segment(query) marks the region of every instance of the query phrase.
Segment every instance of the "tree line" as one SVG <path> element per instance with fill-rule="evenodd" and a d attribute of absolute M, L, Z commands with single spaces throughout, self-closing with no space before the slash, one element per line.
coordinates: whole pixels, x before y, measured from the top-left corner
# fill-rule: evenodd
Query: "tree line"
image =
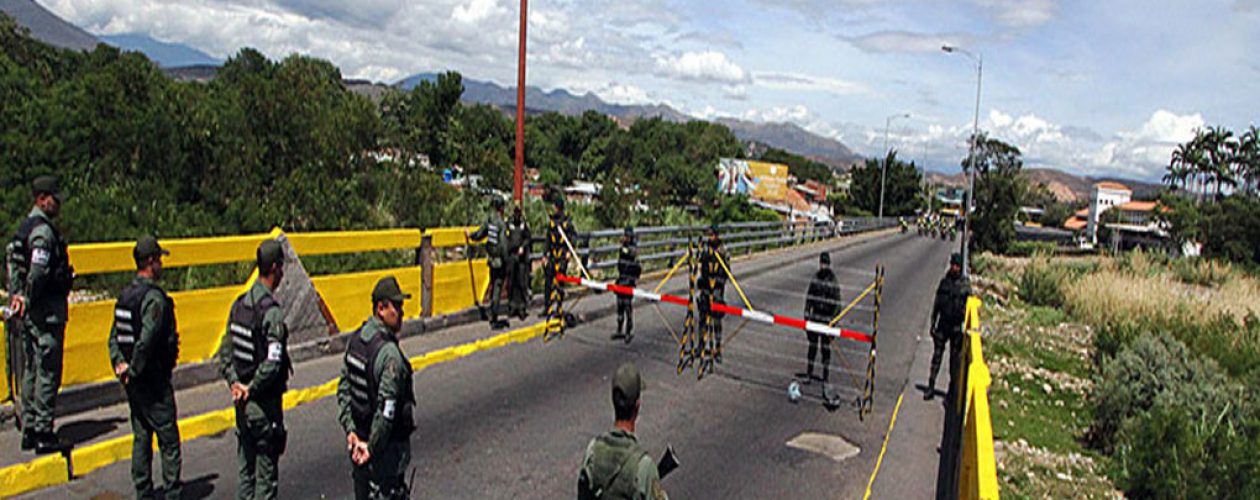
<path fill-rule="evenodd" d="M 1237 135 L 1226 127 L 1216 126 L 1196 130 L 1193 138 L 1177 146 L 1172 153 L 1163 179 L 1168 189 L 1161 197 L 1161 203 L 1166 209 L 1159 216 L 1171 225 L 1173 237 L 1180 242 L 1196 242 L 1201 244 L 1204 257 L 1224 259 L 1254 268 L 1260 264 L 1260 148 L 1257 143 L 1260 132 L 1254 125 Z"/>
<path fill-rule="evenodd" d="M 325 60 L 295 54 L 276 62 L 247 47 L 228 59 L 211 82 L 174 82 L 145 56 L 102 45 L 87 53 L 58 49 L 36 41 L 11 19 L 0 14 L 0 175 L 0 206 L 11 226 L 30 208 L 29 180 L 44 173 L 58 174 L 71 197 L 60 225 L 73 241 L 127 240 L 145 232 L 170 237 L 261 232 L 277 226 L 296 231 L 434 226 L 470 223 L 486 210 L 477 193 L 460 192 L 443 182 L 441 171 L 452 167 L 479 178 L 483 189 L 510 192 L 514 150 L 513 119 L 497 107 L 460 102 L 464 87 L 459 73 L 447 72 L 408 91 L 391 87 L 378 102 L 346 89 L 339 69 Z M 769 216 L 717 194 L 715 168 L 719 157 L 744 157 L 745 147 L 726 126 L 702 121 L 675 123 L 655 118 L 638 120 L 626 127 L 603 114 L 589 111 L 577 117 L 548 113 L 526 118 L 525 166 L 538 169 L 543 183 L 559 186 L 580 179 L 603 183 L 607 201 L 594 207 L 591 223 L 603 226 L 685 220 L 722 222 Z M 823 177 L 815 164 L 802 163 L 811 177 Z M 789 161 L 805 160 L 785 152 L 776 153 Z"/>

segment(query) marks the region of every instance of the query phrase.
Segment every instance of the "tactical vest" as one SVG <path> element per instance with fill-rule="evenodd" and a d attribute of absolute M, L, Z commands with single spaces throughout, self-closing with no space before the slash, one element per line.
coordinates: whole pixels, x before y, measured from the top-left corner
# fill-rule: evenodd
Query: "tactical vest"
<path fill-rule="evenodd" d="M 362 340 L 361 327 L 351 334 L 346 350 L 345 364 L 350 385 L 351 401 L 351 415 L 357 428 L 365 431 L 370 429 L 372 421 L 378 409 L 385 410 L 383 401 L 377 401 L 380 381 L 377 375 L 376 360 L 380 352 L 390 341 L 384 333 L 379 332 L 369 341 Z M 404 382 L 398 399 L 395 403 L 391 441 L 407 440 L 415 428 L 412 409 L 415 402 L 412 384 L 412 371 L 409 363 L 403 363 L 405 372 Z"/>
<path fill-rule="evenodd" d="M 165 312 L 154 338 L 155 343 L 151 351 L 155 357 L 151 363 L 156 369 L 155 374 L 169 375 L 176 365 L 178 357 L 179 342 L 175 318 L 173 301 L 158 287 L 148 283 L 134 283 L 123 290 L 115 305 L 114 320 L 115 340 L 124 358 L 130 363 L 133 359 L 134 348 L 142 330 L 142 306 L 144 298 L 150 290 L 157 290 L 162 296 L 162 300 L 166 303 Z"/>
<path fill-rule="evenodd" d="M 640 277 L 641 273 L 641 267 L 637 259 L 637 249 L 632 245 L 623 245 L 620 251 L 617 266 L 619 275 L 617 280 L 618 284 L 626 286 L 634 286 Z"/>
<path fill-rule="evenodd" d="M 47 264 L 51 280 L 47 289 L 52 296 L 68 296 L 73 284 L 73 273 L 70 269 L 66 243 L 55 226 L 45 218 L 38 216 L 31 216 L 24 220 L 15 234 L 7 252 L 13 268 L 21 269 L 27 275 L 30 271 L 33 250 L 29 244 L 29 239 L 32 232 L 42 224 L 47 224 L 53 233 L 57 246 L 55 253 Z"/>
<path fill-rule="evenodd" d="M 701 291 L 712 292 L 720 297 L 723 294 L 726 281 L 726 275 L 719 258 L 721 254 L 719 249 L 709 245 L 706 245 L 701 254 L 701 279 L 699 284 Z"/>
<path fill-rule="evenodd" d="M 597 437 L 596 448 L 591 458 L 591 465 L 585 469 L 591 495 L 597 499 L 619 499 L 636 498 L 639 492 L 638 481 L 638 465 L 647 454 L 640 446 L 619 446 L 608 435 Z M 615 469 L 606 467 L 611 464 Z"/>
<path fill-rule="evenodd" d="M 503 267 L 503 259 L 504 249 L 502 245 L 504 233 L 501 223 L 501 219 L 497 218 L 490 218 L 484 226 L 486 234 L 486 242 L 485 247 L 487 251 L 488 263 L 489 267 L 497 269 Z"/>
<path fill-rule="evenodd" d="M 267 312 L 278 305 L 272 297 L 268 294 L 252 306 L 246 305 L 245 300 L 247 294 L 241 296 L 233 303 L 229 319 L 229 329 L 231 336 L 234 367 L 239 381 L 244 384 L 248 384 L 252 381 L 257 369 L 268 356 L 267 333 L 264 329 L 264 319 Z M 282 352 L 283 371 L 287 375 L 289 365 L 287 352 Z"/>

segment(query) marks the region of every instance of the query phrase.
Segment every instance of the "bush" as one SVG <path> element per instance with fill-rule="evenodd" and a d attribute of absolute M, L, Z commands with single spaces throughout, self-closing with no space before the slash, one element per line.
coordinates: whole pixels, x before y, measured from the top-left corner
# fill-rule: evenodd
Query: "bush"
<path fill-rule="evenodd" d="M 1179 406 L 1191 409 L 1197 414 L 1213 414 L 1228 406 L 1239 393 L 1236 387 L 1214 361 L 1196 356 L 1185 345 L 1166 334 L 1142 334 L 1113 358 L 1103 361 L 1100 377 L 1093 392 L 1094 419 L 1089 432 L 1090 442 L 1103 451 L 1112 451 L 1116 443 L 1116 434 L 1121 431 L 1129 420 L 1148 413 L 1160 398 L 1176 401 Z"/>
<path fill-rule="evenodd" d="M 1028 257 L 1036 255 L 1050 255 L 1054 254 L 1057 248 L 1053 242 L 1037 241 L 1017 241 L 1011 243 L 1007 248 L 1006 255 L 1020 257 Z"/>
<path fill-rule="evenodd" d="M 1059 308 L 1063 306 L 1065 298 L 1064 289 L 1069 275 L 1062 267 L 1052 264 L 1047 256 L 1040 256 L 1035 258 L 1025 267 L 1019 283 L 1019 293 L 1022 300 L 1031 305 Z"/>

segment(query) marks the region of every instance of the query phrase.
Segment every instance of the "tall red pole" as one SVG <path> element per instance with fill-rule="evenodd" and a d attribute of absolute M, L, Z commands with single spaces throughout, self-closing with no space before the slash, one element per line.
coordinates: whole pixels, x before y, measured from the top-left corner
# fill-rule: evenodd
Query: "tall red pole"
<path fill-rule="evenodd" d="M 523 197 L 524 134 L 526 62 L 526 50 L 527 0 L 521 0 L 520 11 L 519 46 L 517 92 L 515 159 L 514 184 L 514 200 L 518 205 L 522 203 Z"/>

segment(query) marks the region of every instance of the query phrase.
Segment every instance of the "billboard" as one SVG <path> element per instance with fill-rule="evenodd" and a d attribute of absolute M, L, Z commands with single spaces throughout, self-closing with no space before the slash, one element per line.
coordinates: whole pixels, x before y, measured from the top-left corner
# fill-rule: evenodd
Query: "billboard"
<path fill-rule="evenodd" d="M 721 158 L 718 164 L 718 190 L 723 193 L 745 195 L 755 199 L 771 202 L 783 202 L 787 196 L 787 179 L 789 169 L 787 165 L 748 160 Z"/>

